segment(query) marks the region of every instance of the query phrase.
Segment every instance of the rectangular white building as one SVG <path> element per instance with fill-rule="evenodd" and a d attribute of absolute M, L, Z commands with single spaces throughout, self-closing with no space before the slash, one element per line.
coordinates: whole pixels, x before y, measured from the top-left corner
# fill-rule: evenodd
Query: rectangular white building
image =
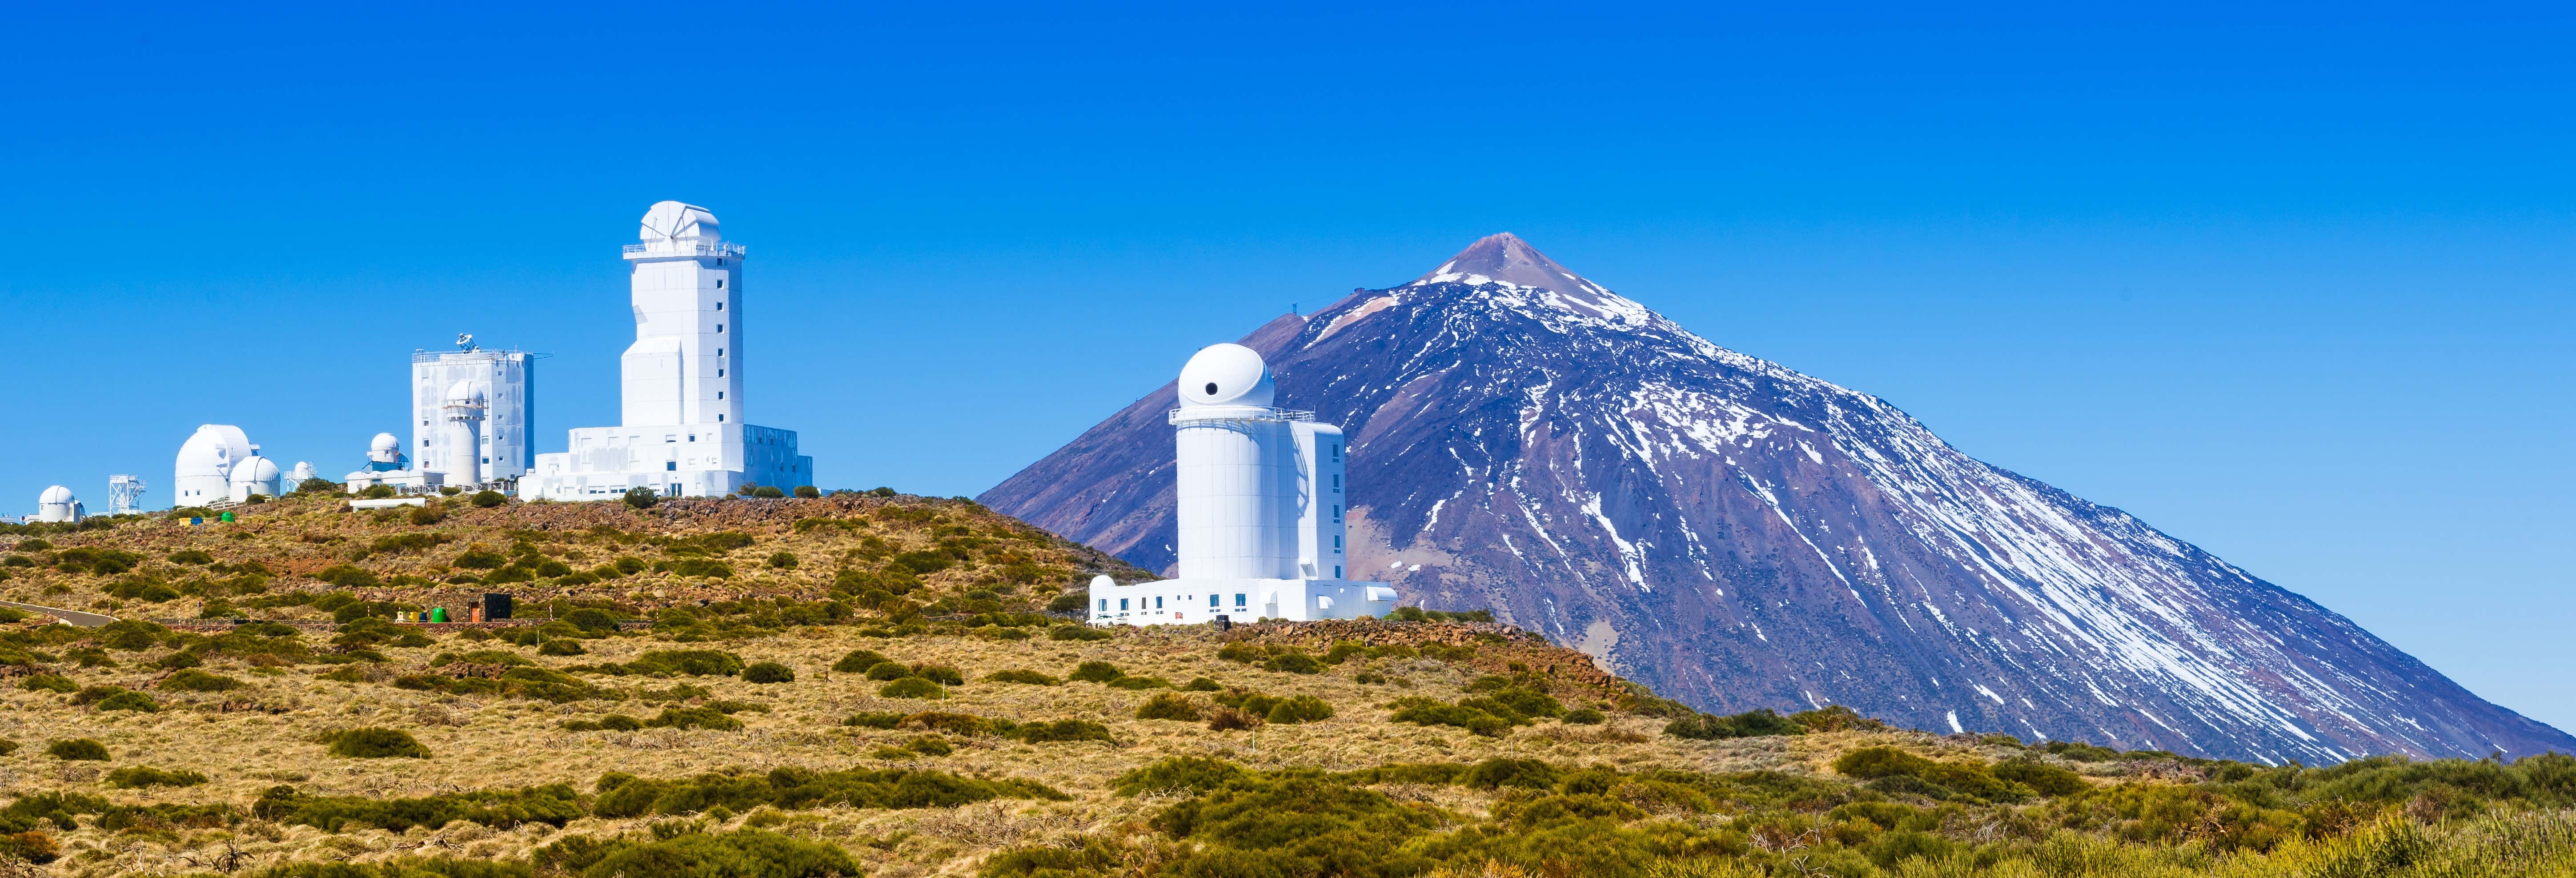
<path fill-rule="evenodd" d="M 612 500 L 639 486 L 667 496 L 721 496 L 752 484 L 788 489 L 812 484 L 812 458 L 797 454 L 797 433 L 743 422 L 745 341 L 741 279 L 745 247 L 722 241 L 717 220 L 704 208 L 668 201 L 655 204 L 644 217 L 640 243 L 626 246 L 637 339 L 621 357 L 621 426 L 573 429 L 567 453 L 538 455 L 532 481 L 521 483 L 521 496 L 563 500 Z"/>
<path fill-rule="evenodd" d="M 483 392 L 487 409 L 479 425 L 478 448 L 474 449 L 482 481 L 493 482 L 521 479 L 532 467 L 536 456 L 532 423 L 535 356 L 521 351 L 472 348 L 455 351 L 414 351 L 411 387 L 415 404 L 410 452 L 418 470 L 439 473 L 458 471 L 451 456 L 460 452 L 447 446 L 454 433 L 445 428 L 443 411 L 447 392 L 461 381 L 470 382 Z"/>

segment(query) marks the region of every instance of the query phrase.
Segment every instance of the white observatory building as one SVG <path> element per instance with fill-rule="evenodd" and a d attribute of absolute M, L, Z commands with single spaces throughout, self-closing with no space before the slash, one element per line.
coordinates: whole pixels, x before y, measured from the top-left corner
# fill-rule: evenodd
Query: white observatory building
<path fill-rule="evenodd" d="M 475 346 L 471 334 L 458 336 L 458 351 L 415 351 L 411 357 L 414 412 L 411 449 L 422 470 L 447 476 L 442 484 L 463 486 L 517 480 L 528 472 L 536 456 L 532 429 L 535 355 L 515 350 L 488 350 Z M 469 437 L 456 431 L 450 418 L 459 396 L 477 396 L 482 410 Z M 471 464 L 473 478 L 456 478 Z M 459 394 L 458 384 L 470 385 L 467 393 Z"/>
<path fill-rule="evenodd" d="M 344 479 L 347 491 L 354 493 L 379 485 L 387 485 L 403 491 L 417 493 L 435 486 L 428 472 L 407 468 L 409 458 L 403 453 L 401 440 L 392 433 L 378 433 L 371 441 L 365 468 L 350 474 Z"/>
<path fill-rule="evenodd" d="M 722 240 L 717 219 L 705 208 L 673 201 L 655 203 L 642 218 L 639 243 L 625 246 L 637 340 L 621 356 L 622 426 L 572 429 L 566 453 L 539 455 L 520 496 L 567 501 L 617 499 L 633 488 L 649 488 L 666 496 L 722 496 L 748 484 L 789 488 L 812 483 L 812 458 L 798 455 L 796 432 L 747 424 L 744 420 L 746 338 L 741 280 L 745 248 Z"/>
<path fill-rule="evenodd" d="M 71 490 L 64 486 L 55 485 L 47 488 L 40 495 L 37 514 L 30 520 L 34 522 L 59 523 L 75 523 L 86 517 L 85 510 Z"/>
<path fill-rule="evenodd" d="M 174 483 L 174 506 L 182 507 L 245 501 L 252 494 L 278 496 L 282 474 L 275 462 L 260 456 L 260 446 L 249 442 L 239 426 L 204 424 L 184 443 L 177 456 Z"/>
<path fill-rule="evenodd" d="M 1181 369 L 1178 408 L 1169 413 L 1177 441 L 1178 578 L 1132 585 L 1094 582 L 1092 621 L 1110 624 L 1198 624 L 1224 616 L 1237 622 L 1262 618 L 1300 621 L 1386 615 L 1396 607 L 1397 593 L 1385 583 L 1348 580 L 1345 524 L 1344 439 L 1339 427 L 1315 422 L 1311 412 L 1275 409 L 1273 379 L 1259 353 L 1238 344 L 1218 344 L 1201 350 Z"/>

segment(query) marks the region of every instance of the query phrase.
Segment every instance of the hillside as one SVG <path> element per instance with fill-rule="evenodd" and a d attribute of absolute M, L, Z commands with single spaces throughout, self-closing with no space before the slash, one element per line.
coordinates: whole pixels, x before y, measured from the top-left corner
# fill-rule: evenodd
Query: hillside
<path fill-rule="evenodd" d="M 2548 755 L 2514 763 L 2367 760 L 2315 771 L 1887 728 L 1843 710 L 1710 717 L 1596 669 L 1589 657 L 1504 625 L 1436 618 L 1105 632 L 1068 625 L 1039 611 L 1092 573 L 1145 575 L 966 501 L 842 495 L 823 499 L 694 501 L 657 506 L 443 503 L 431 512 L 345 512 L 333 497 L 298 497 L 245 508 L 242 522 L 194 527 L 155 518 L 93 528 L 0 528 L 0 590 L 9 600 L 114 614 L 127 620 L 89 630 L 0 611 L 1 875 L 1055 875 L 1455 875 L 2300 874 L 2356 858 L 2395 858 L 2430 876 L 2470 867 L 2564 874 L 2576 859 L 2576 759 Z M 488 588 L 508 590 L 543 626 L 396 626 L 384 614 L 447 605 Z"/>
<path fill-rule="evenodd" d="M 1242 339 L 1268 359 L 1282 408 L 1310 409 L 1348 435 L 1353 573 L 1393 583 L 1411 606 L 1481 610 L 1593 655 L 1621 674 L 1708 711 L 1844 706 L 1914 728 L 2097 742 L 2275 764 L 2332 762 L 2373 754 L 2470 757 L 2576 749 L 2576 738 L 2486 701 L 2338 614 L 2132 516 L 1967 456 L 1890 402 L 1719 346 L 1502 234 L 1483 239 L 1408 284 L 1357 291 L 1325 310 L 1275 319 Z M 1154 390 L 979 498 L 994 508 L 1157 571 L 1174 560 L 1173 386 Z"/>

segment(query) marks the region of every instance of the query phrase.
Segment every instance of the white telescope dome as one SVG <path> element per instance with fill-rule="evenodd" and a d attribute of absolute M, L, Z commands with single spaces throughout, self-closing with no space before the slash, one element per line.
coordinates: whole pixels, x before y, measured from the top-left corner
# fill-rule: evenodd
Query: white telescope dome
<path fill-rule="evenodd" d="M 1183 406 L 1229 406 L 1270 407 L 1275 394 L 1273 379 L 1262 358 L 1256 351 L 1238 344 L 1222 343 L 1204 348 L 1189 360 L 1180 373 L 1178 391 Z"/>
<path fill-rule="evenodd" d="M 712 240 L 720 238 L 719 222 L 707 208 L 675 201 L 662 201 L 651 206 L 641 221 L 639 239 L 649 242 L 696 238 Z"/>
<path fill-rule="evenodd" d="M 64 486 L 56 485 L 47 488 L 40 494 L 39 505 L 60 504 L 67 504 L 74 502 L 75 498 L 71 490 Z"/>
<path fill-rule="evenodd" d="M 176 470 L 179 477 L 201 476 L 224 477 L 233 463 L 250 455 L 250 445 L 244 432 L 237 425 L 202 425 L 183 445 L 178 456 Z"/>
<path fill-rule="evenodd" d="M 447 392 L 446 399 L 449 405 L 482 405 L 485 401 L 485 395 L 475 382 L 468 380 L 459 380 L 450 386 Z"/>
<path fill-rule="evenodd" d="M 371 462 L 382 463 L 391 463 L 401 458 L 401 441 L 391 433 L 379 433 L 371 440 L 368 458 Z"/>
<path fill-rule="evenodd" d="M 281 473 L 277 465 L 269 458 L 261 457 L 251 457 L 237 463 L 232 469 L 230 482 L 235 485 L 273 483 L 281 479 Z"/>

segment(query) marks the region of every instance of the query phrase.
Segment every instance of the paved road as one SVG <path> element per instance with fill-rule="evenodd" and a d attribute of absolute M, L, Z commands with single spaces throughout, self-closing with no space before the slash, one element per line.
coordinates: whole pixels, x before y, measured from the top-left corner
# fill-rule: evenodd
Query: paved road
<path fill-rule="evenodd" d="M 4 606 L 51 615 L 77 627 L 94 628 L 116 621 L 115 617 L 92 613 L 6 601 L 0 601 L 0 606 Z"/>

